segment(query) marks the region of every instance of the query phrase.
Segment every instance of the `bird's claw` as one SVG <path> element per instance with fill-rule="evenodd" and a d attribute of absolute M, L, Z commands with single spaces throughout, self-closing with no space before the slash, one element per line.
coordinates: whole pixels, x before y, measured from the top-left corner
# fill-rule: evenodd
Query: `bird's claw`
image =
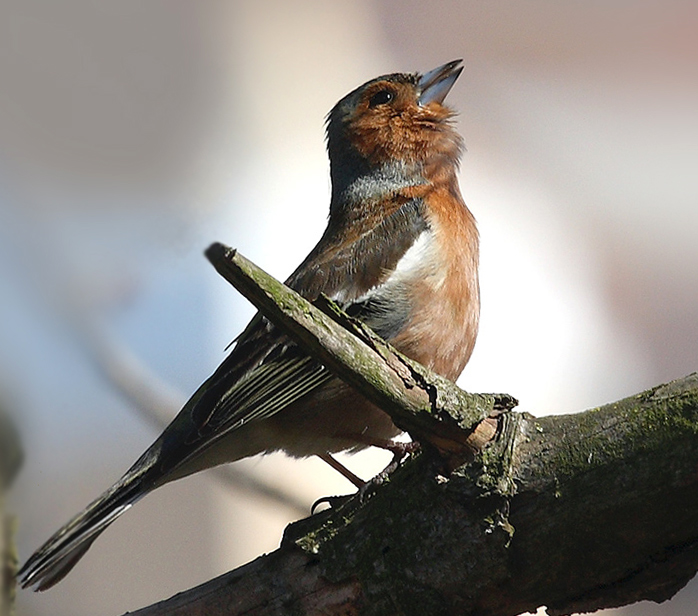
<path fill-rule="evenodd" d="M 415 441 L 405 443 L 390 441 L 391 447 L 384 447 L 393 453 L 393 459 L 385 468 L 371 479 L 358 486 L 357 492 L 353 494 L 338 496 L 329 496 L 323 497 L 315 501 L 311 508 L 311 515 L 314 515 L 318 506 L 324 504 L 329 505 L 330 509 L 337 509 L 345 504 L 354 498 L 358 497 L 360 503 L 364 503 L 371 489 L 376 488 L 386 482 L 390 476 L 400 465 L 405 456 L 411 454 L 420 449 L 420 444 Z"/>
<path fill-rule="evenodd" d="M 334 496 L 326 496 L 319 499 L 315 501 L 311 507 L 311 515 L 315 515 L 317 507 L 320 505 L 325 504 L 329 505 L 329 508 L 334 510 L 339 508 L 356 495 L 354 494 L 348 494 L 350 495 Z"/>

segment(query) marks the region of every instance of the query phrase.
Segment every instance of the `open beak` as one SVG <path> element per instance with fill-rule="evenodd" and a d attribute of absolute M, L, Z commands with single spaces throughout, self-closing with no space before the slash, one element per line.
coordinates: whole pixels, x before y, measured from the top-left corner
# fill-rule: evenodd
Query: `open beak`
<path fill-rule="evenodd" d="M 458 59 L 445 64 L 434 69 L 421 76 L 418 83 L 419 92 L 418 102 L 421 107 L 432 102 L 442 103 L 455 82 L 463 71 L 462 60 Z"/>

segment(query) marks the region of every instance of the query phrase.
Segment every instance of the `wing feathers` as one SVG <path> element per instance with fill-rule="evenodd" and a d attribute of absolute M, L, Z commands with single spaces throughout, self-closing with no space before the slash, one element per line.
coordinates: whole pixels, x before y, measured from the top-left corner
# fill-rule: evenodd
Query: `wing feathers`
<path fill-rule="evenodd" d="M 244 425 L 269 418 L 334 378 L 320 363 L 305 354 L 266 320 L 258 314 L 238 339 L 233 350 L 211 377 L 200 387 L 164 432 L 119 481 L 56 533 L 27 561 L 18 574 L 22 585 L 44 590 L 61 580 L 70 570 L 102 531 L 152 489 L 172 479 L 186 475 L 183 468 L 213 445 Z M 422 201 L 414 198 L 385 218 L 366 225 L 365 233 L 352 239 L 337 238 L 329 228 L 322 240 L 287 283 L 307 298 L 314 299 L 321 291 L 345 302 L 345 308 L 351 309 L 351 302 L 378 287 L 388 279 L 400 260 L 427 226 L 422 214 Z M 383 334 L 392 337 L 406 319 L 407 306 L 401 308 L 380 295 L 356 306 L 356 314 L 370 322 L 374 321 Z M 385 316 L 393 310 L 389 325 Z M 386 232 L 391 240 L 385 241 Z"/>

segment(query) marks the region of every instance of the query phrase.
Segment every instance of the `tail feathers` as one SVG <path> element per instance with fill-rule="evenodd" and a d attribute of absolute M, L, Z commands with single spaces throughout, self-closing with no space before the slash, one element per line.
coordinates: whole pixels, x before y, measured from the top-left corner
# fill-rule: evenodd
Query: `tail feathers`
<path fill-rule="evenodd" d="M 64 578 L 86 552 L 97 537 L 114 521 L 150 490 L 143 488 L 140 481 L 129 478 L 128 474 L 54 534 L 44 545 L 31 556 L 18 573 L 18 581 L 23 588 L 32 587 L 38 591 L 46 590 Z"/>

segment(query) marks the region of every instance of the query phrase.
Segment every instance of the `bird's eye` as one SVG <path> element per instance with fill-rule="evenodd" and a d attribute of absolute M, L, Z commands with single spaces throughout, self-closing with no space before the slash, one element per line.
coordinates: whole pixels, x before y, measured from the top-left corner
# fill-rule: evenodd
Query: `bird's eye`
<path fill-rule="evenodd" d="M 395 98 L 395 94 L 390 90 L 380 90 L 371 96 L 369 103 L 369 107 L 373 108 L 377 106 L 389 103 Z"/>

